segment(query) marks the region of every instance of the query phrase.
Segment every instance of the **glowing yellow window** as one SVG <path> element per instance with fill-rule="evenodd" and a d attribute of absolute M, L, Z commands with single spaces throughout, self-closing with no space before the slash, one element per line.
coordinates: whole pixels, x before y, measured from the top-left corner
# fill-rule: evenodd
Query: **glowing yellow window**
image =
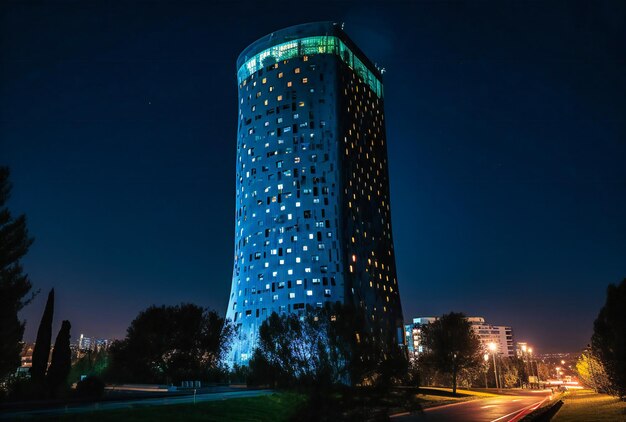
<path fill-rule="evenodd" d="M 274 87 L 272 86 L 269 87 L 269 92 L 272 92 L 274 89 Z"/>
<path fill-rule="evenodd" d="M 283 97 L 282 95 L 279 95 L 277 98 L 278 101 L 282 101 Z"/>
<path fill-rule="evenodd" d="M 308 56 L 304 55 L 306 56 L 303 56 L 303 61 L 308 61 Z"/>
<path fill-rule="evenodd" d="M 290 80 L 287 84 L 287 87 L 291 87 L 292 86 L 292 82 Z"/>
<path fill-rule="evenodd" d="M 307 82 L 308 84 L 308 78 L 304 77 L 306 78 L 302 78 L 302 83 L 306 84 Z"/>
<path fill-rule="evenodd" d="M 299 74 L 300 72 L 300 68 L 296 68 L 294 71 L 295 74 Z"/>
<path fill-rule="evenodd" d="M 299 107 L 304 107 L 305 103 L 302 101 L 298 103 Z"/>
<path fill-rule="evenodd" d="M 265 106 L 269 105 L 268 104 L 268 100 L 265 100 L 264 103 Z"/>
<path fill-rule="evenodd" d="M 281 71 L 278 75 L 278 78 L 282 78 L 283 77 L 283 73 Z"/>
<path fill-rule="evenodd" d="M 262 81 L 263 85 L 264 84 L 267 82 L 267 78 L 263 78 Z"/>

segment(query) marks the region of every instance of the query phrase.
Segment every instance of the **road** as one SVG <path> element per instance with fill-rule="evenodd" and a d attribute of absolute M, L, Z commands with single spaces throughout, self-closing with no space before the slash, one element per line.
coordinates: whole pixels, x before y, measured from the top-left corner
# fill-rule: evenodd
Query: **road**
<path fill-rule="evenodd" d="M 515 422 L 531 411 L 545 399 L 550 396 L 550 390 L 538 392 L 526 392 L 520 391 L 514 395 L 503 395 L 498 397 L 475 400 L 430 408 L 426 409 L 420 414 L 405 414 L 395 415 L 392 418 L 394 422 L 408 421 L 451 421 L 486 422 Z"/>
<path fill-rule="evenodd" d="M 150 398 L 119 401 L 110 401 L 87 404 L 80 404 L 57 408 L 15 411 L 0 413 L 0 420 L 11 420 L 41 416 L 56 416 L 66 414 L 76 414 L 95 411 L 136 408 L 152 406 L 193 403 L 219 400 L 235 398 L 250 397 L 271 394 L 273 390 L 239 390 L 235 391 L 218 392 L 193 395 Z"/>

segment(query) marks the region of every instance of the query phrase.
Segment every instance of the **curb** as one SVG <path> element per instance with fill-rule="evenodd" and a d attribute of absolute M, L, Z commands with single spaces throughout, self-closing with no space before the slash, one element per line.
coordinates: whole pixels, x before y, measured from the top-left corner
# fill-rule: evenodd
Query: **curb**
<path fill-rule="evenodd" d="M 520 422 L 549 422 L 556 414 L 562 406 L 563 402 L 559 396 L 553 403 L 546 406 L 541 407 L 532 412 L 524 417 Z"/>

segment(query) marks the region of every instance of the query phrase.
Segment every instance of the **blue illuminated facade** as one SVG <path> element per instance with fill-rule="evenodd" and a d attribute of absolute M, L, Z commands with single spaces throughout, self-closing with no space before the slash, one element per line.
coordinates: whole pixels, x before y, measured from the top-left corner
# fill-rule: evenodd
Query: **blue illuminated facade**
<path fill-rule="evenodd" d="M 263 37 L 244 50 L 238 58 L 239 111 L 236 184 L 235 247 L 232 285 L 227 314 L 237 328 L 229 363 L 245 364 L 252 355 L 261 323 L 274 312 L 304 313 L 308 307 L 322 307 L 327 302 L 351 303 L 362 311 L 375 330 L 399 343 L 403 343 L 403 322 L 396 272 L 391 225 L 382 77 L 381 73 L 346 35 L 340 27 L 332 23 L 320 22 L 291 27 Z"/>

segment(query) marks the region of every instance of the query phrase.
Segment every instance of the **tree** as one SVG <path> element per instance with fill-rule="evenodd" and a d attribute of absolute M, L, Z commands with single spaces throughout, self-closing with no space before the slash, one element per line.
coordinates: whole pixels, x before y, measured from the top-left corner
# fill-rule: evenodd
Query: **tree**
<path fill-rule="evenodd" d="M 336 365 L 331 364 L 331 346 L 328 341 L 328 325 L 331 321 L 329 316 L 325 315 L 320 311 L 316 312 L 311 311 L 301 318 L 296 314 L 291 313 L 279 315 L 274 312 L 261 326 L 259 330 L 259 345 L 254 357 L 253 369 L 267 372 L 269 367 L 273 375 L 270 382 L 276 382 L 280 386 L 298 386 L 306 388 L 312 386 L 330 385 L 339 381 L 344 372 L 332 370 Z"/>
<path fill-rule="evenodd" d="M 601 361 L 594 355 L 591 348 L 587 348 L 581 355 L 577 361 L 576 366 L 576 372 L 580 382 L 584 385 L 593 389 L 598 392 L 610 394 L 612 391 L 610 380 Z"/>
<path fill-rule="evenodd" d="M 506 357 L 499 360 L 499 368 L 501 379 L 505 388 L 511 388 L 520 386 L 520 373 L 519 366 L 517 363 L 518 358 L 512 358 Z"/>
<path fill-rule="evenodd" d="M 32 358 L 31 377 L 33 381 L 40 382 L 44 380 L 48 366 L 48 362 L 50 351 L 52 332 L 52 326 L 54 310 L 54 288 L 49 293 L 44 311 L 38 330 Z"/>
<path fill-rule="evenodd" d="M 192 304 L 183 304 L 175 306 L 152 306 L 142 312 L 132 321 L 124 340 L 114 342 L 109 349 L 110 360 L 107 375 L 112 381 L 125 382 L 166 383 L 176 383 L 186 380 L 206 380 L 210 378 L 211 372 L 220 370 L 222 360 L 228 348 L 231 331 L 230 325 L 215 312 Z"/>
<path fill-rule="evenodd" d="M 374 324 L 366 325 L 361 313 L 353 307 L 336 303 L 320 308 L 308 307 L 303 315 L 289 313 L 280 315 L 273 313 L 259 328 L 259 342 L 250 364 L 250 380 L 259 384 L 267 383 L 271 385 L 288 386 L 310 389 L 314 392 L 326 390 L 331 386 L 339 384 L 368 385 L 380 388 L 386 388 L 402 377 L 406 377 L 408 370 L 406 357 L 401 349 L 391 342 L 387 342 L 375 334 L 381 332 Z"/>
<path fill-rule="evenodd" d="M 537 375 L 538 373 L 539 380 L 544 381 L 548 380 L 550 377 L 550 367 L 545 363 L 539 361 L 535 361 L 536 369 Z M 524 379 L 528 381 L 528 376 L 526 375 Z"/>
<path fill-rule="evenodd" d="M 422 332 L 423 344 L 425 351 L 420 358 L 420 365 L 431 365 L 439 371 L 450 374 L 452 379 L 452 392 L 456 395 L 457 377 L 461 370 L 479 367 L 482 363 L 482 356 L 479 338 L 474 333 L 464 314 L 452 312 L 423 327 Z"/>
<path fill-rule="evenodd" d="M 607 297 L 606 302 L 594 323 L 594 332 L 592 338 L 592 350 L 602 363 L 605 369 L 612 388 L 619 397 L 626 397 L 626 278 L 618 285 L 609 285 L 607 289 Z"/>
<path fill-rule="evenodd" d="M 50 366 L 47 373 L 46 380 L 49 389 L 52 394 L 55 395 L 66 386 L 68 377 L 71 367 L 70 331 L 71 325 L 69 321 L 64 320 L 56 339 L 51 359 Z"/>
<path fill-rule="evenodd" d="M 15 372 L 20 365 L 21 343 L 24 331 L 24 322 L 19 320 L 18 314 L 20 310 L 30 302 L 34 295 L 29 296 L 32 286 L 28 277 L 24 272 L 20 262 L 27 252 L 33 241 L 28 234 L 25 214 L 14 219 L 6 206 L 6 204 L 10 196 L 11 186 L 9 180 L 9 168 L 0 166 L 0 380 Z"/>

